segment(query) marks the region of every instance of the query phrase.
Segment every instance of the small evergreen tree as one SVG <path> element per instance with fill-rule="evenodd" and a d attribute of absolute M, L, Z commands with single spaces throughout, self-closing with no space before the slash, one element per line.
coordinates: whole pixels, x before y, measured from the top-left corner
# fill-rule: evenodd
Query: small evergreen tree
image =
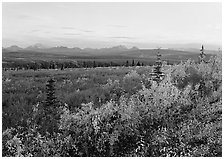
<path fill-rule="evenodd" d="M 156 65 L 155 64 L 153 72 L 154 80 L 158 82 L 159 80 L 160 82 L 162 75 L 163 77 L 163 72 L 161 71 L 162 63 L 161 59 L 161 55 L 159 51 L 159 48 L 158 51 Z"/>
<path fill-rule="evenodd" d="M 112 60 L 110 63 L 110 66 L 113 66 Z"/>
<path fill-rule="evenodd" d="M 86 62 L 84 61 L 82 66 L 85 68 L 86 66 Z"/>
<path fill-rule="evenodd" d="M 47 97 L 45 102 L 46 104 L 44 105 L 48 108 L 49 107 L 55 107 L 58 103 L 57 99 L 55 95 L 55 88 L 54 86 L 55 80 L 51 78 L 47 81 L 46 88 L 47 93 L 46 91 Z"/>
<path fill-rule="evenodd" d="M 93 64 L 93 68 L 97 67 L 96 66 L 96 62 L 94 60 Z"/>
<path fill-rule="evenodd" d="M 61 68 L 61 70 L 64 70 L 64 65 L 62 63 Z"/>
<path fill-rule="evenodd" d="M 141 66 L 139 60 L 136 65 L 137 66 Z"/>
<path fill-rule="evenodd" d="M 132 66 L 135 66 L 134 60 L 132 60 Z"/>
<path fill-rule="evenodd" d="M 205 56 L 206 56 L 204 52 L 204 46 L 202 44 L 202 47 L 200 51 L 201 51 L 200 55 L 199 56 L 199 62 L 202 63 L 200 62 L 205 62 Z"/>
<path fill-rule="evenodd" d="M 126 63 L 126 67 L 130 66 L 129 65 L 129 61 L 127 59 Z"/>
<path fill-rule="evenodd" d="M 51 134 L 55 133 L 53 132 L 58 132 L 58 123 L 60 119 L 60 103 L 55 95 L 55 85 L 54 87 L 55 80 L 51 78 L 47 81 L 46 88 L 46 95 L 47 95 L 46 99 L 42 104 L 39 110 L 38 109 L 38 114 L 36 117 L 36 122 L 38 126 L 39 124 L 39 132 L 42 134 L 46 134 L 47 132 Z"/>
<path fill-rule="evenodd" d="M 203 79 L 201 79 L 199 83 L 200 84 L 198 90 L 199 95 L 201 98 L 205 97 L 206 89 L 205 83 Z"/>

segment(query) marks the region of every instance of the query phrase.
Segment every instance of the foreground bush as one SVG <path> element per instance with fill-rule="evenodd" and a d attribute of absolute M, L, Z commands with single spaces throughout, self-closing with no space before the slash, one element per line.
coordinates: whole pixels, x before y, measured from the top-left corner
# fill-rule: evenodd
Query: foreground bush
<path fill-rule="evenodd" d="M 87 103 L 71 111 L 67 106 L 60 106 L 57 111 L 61 114 L 59 119 L 51 120 L 56 122 L 57 127 L 53 133 L 46 132 L 44 135 L 40 130 L 42 126 L 35 121 L 38 114 L 39 110 L 35 109 L 28 128 L 20 127 L 9 129 L 3 132 L 3 156 L 102 156 L 151 157 L 160 157 L 203 156 L 213 157 L 222 155 L 222 102 L 221 96 L 222 92 L 221 69 L 221 58 L 211 58 L 208 63 L 203 63 L 197 64 L 190 60 L 175 66 L 169 67 L 165 70 L 166 76 L 159 84 L 149 79 L 144 79 L 144 81 L 148 81 L 150 86 L 145 86 L 140 77 L 135 71 L 130 73 L 122 80 L 130 83 L 140 80 L 141 85 L 133 91 L 137 91 L 130 96 L 124 94 L 125 90 L 120 92 L 119 98 L 114 98 L 99 107 L 94 107 L 94 102 Z M 111 87 L 119 88 L 119 82 L 113 82 L 111 81 L 106 84 L 104 89 Z M 126 85 L 125 88 L 131 90 L 132 88 Z M 51 126 L 49 122 L 44 126 Z"/>

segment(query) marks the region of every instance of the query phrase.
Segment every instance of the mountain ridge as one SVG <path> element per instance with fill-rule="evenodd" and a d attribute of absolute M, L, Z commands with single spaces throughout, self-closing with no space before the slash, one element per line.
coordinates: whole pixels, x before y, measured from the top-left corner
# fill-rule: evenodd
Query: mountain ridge
<path fill-rule="evenodd" d="M 107 52 L 112 53 L 129 51 L 148 50 L 154 50 L 152 49 L 147 49 L 139 48 L 135 46 L 128 48 L 124 45 L 119 45 L 111 47 L 99 48 L 86 48 L 72 47 L 60 46 L 56 46 L 52 47 L 44 45 L 40 43 L 36 43 L 36 44 L 23 48 L 16 45 L 13 45 L 9 47 L 3 47 L 4 51 L 9 51 L 13 52 L 20 51 L 33 51 L 37 52 L 56 53 L 61 53 L 65 52 L 70 53 L 74 52 L 75 53 L 87 53 L 87 52 L 92 53 L 99 52 L 97 53 Z M 182 47 L 178 48 L 166 47 L 168 48 L 161 48 L 161 50 L 165 49 L 170 50 L 174 50 L 192 52 L 197 52 L 201 49 L 197 48 L 199 49 L 189 47 L 189 48 Z M 217 50 L 206 50 L 205 48 L 205 51 L 209 53 L 218 52 Z"/>

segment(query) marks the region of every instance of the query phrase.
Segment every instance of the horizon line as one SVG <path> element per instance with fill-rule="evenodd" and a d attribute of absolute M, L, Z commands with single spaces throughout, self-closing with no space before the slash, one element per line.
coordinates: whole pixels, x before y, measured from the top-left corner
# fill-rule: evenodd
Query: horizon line
<path fill-rule="evenodd" d="M 121 45 L 115 45 L 108 47 L 88 47 L 70 46 L 61 45 L 55 46 L 44 45 L 40 43 L 36 43 L 32 45 L 27 45 L 26 47 L 22 47 L 18 45 L 14 44 L 13 45 L 3 46 L 2 44 L 2 49 L 6 49 L 13 46 L 16 46 L 22 49 L 27 49 L 29 47 L 35 47 L 35 45 L 39 44 L 45 46 L 42 48 L 37 48 L 39 49 L 43 49 L 58 48 L 62 47 L 70 49 L 77 48 L 82 49 L 80 50 L 89 49 L 108 49 L 121 46 L 122 47 L 129 49 L 135 48 L 140 49 L 198 49 L 196 48 L 200 49 L 203 44 L 206 50 L 206 45 L 209 45 L 214 47 L 217 46 L 217 50 L 222 50 L 222 45 L 214 44 L 208 44 L 190 43 L 176 44 L 176 45 L 200 45 L 200 47 L 183 47 L 185 46 L 179 47 L 163 47 L 161 46 L 162 44 L 157 44 L 159 45 L 156 47 L 139 47 L 135 45 L 130 46 L 119 44 Z M 162 45 L 175 45 L 175 44 L 176 43 L 167 43 L 169 44 L 164 44 Z M 207 49 L 210 50 L 216 50 L 214 49 Z M 151 46 L 153 44 L 152 42 Z"/>

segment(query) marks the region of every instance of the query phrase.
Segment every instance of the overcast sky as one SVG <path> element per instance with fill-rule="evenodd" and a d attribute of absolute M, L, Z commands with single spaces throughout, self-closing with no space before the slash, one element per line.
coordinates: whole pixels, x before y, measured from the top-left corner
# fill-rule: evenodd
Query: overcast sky
<path fill-rule="evenodd" d="M 41 43 L 45 45 L 53 46 L 57 46 L 61 45 L 71 47 L 90 47 L 94 48 L 105 47 L 110 47 L 116 45 L 120 45 L 144 47 L 151 46 L 148 44 L 172 44 L 195 43 L 211 44 L 216 45 L 221 45 L 222 36 L 221 32 L 222 24 L 221 3 L 51 3 L 42 3 L 2 3 L 3 15 L 2 22 L 3 28 L 2 32 L 3 40 L 3 47 L 13 45 L 17 45 L 24 47 L 37 43 Z"/>

